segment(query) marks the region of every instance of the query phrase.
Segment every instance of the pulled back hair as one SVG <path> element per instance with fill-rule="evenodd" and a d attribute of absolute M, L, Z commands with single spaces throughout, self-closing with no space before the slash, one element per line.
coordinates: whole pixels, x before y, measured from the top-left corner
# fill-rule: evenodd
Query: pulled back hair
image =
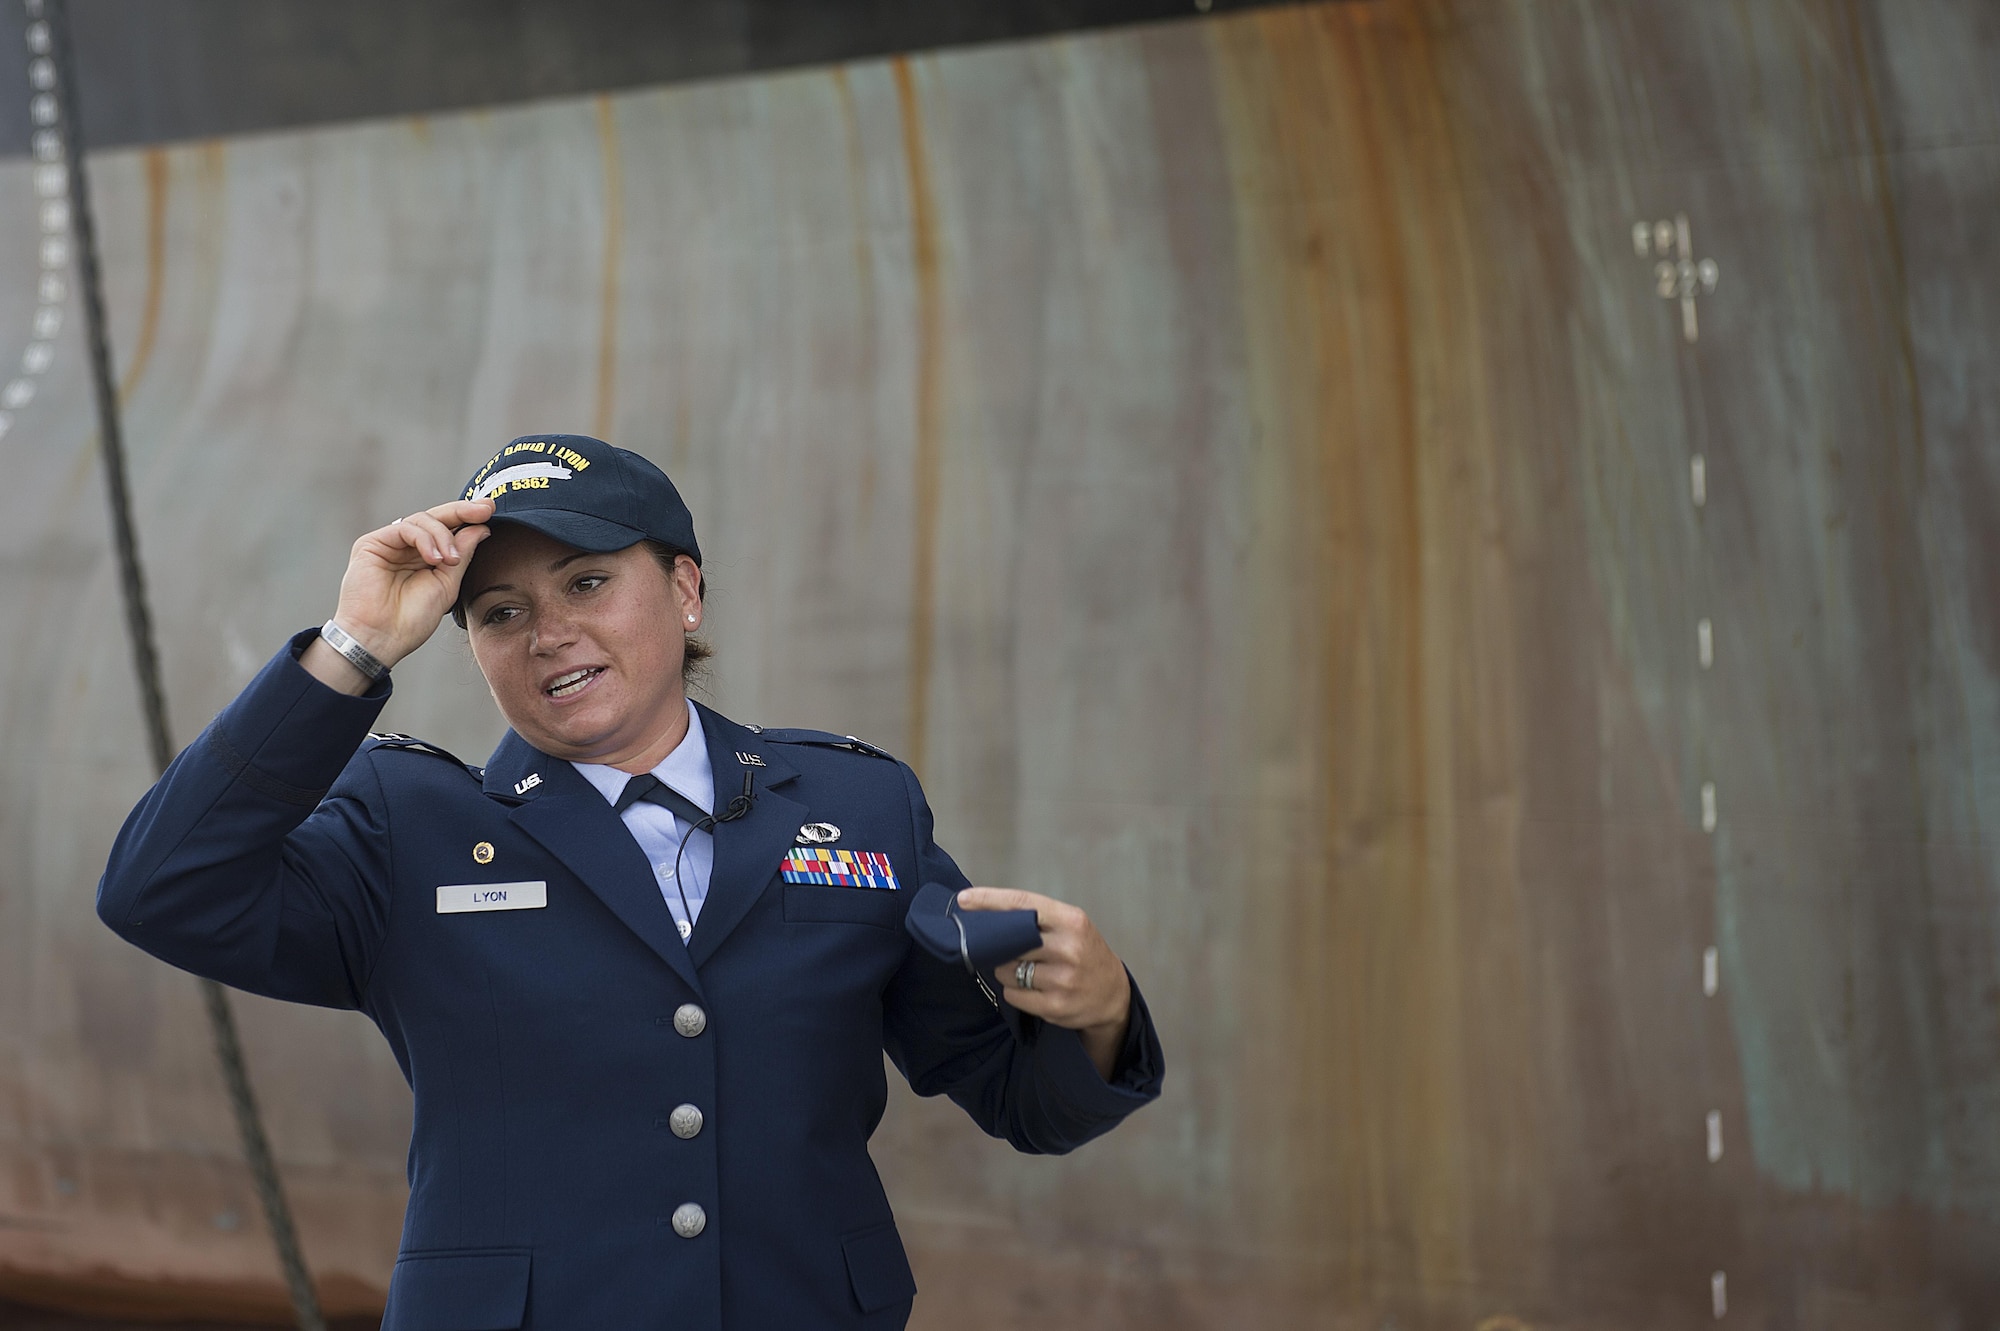
<path fill-rule="evenodd" d="M 715 654 L 715 649 L 704 639 L 692 633 L 686 635 L 682 667 L 684 685 L 693 684 L 706 678 L 709 671 L 708 663 Z M 646 539 L 641 542 L 669 580 L 673 578 L 678 559 L 688 553 L 661 541 Z M 465 606 L 462 598 L 451 607 L 450 616 L 460 630 L 467 630 Z M 698 597 L 706 604 L 706 575 L 698 573 Z"/>
<path fill-rule="evenodd" d="M 705 680 L 709 672 L 708 662 L 715 656 L 715 649 L 704 639 L 690 632 L 685 638 L 682 670 L 684 686 Z M 650 539 L 641 542 L 659 565 L 671 583 L 678 559 L 687 553 L 666 543 Z M 705 606 L 706 592 L 706 577 L 698 568 L 698 597 Z"/>

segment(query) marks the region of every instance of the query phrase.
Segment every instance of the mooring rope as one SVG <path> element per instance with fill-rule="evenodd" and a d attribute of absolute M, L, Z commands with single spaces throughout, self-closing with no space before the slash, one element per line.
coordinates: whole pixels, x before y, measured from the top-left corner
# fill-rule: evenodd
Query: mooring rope
<path fill-rule="evenodd" d="M 46 51 L 58 114 L 56 128 L 67 175 L 69 220 L 95 399 L 108 506 L 132 653 L 155 771 L 162 774 L 174 755 L 156 647 L 131 508 L 116 382 L 106 330 L 97 250 L 87 182 L 66 0 L 26 0 L 31 50 Z M 200 982 L 214 1043 L 244 1151 L 283 1271 L 301 1331 L 325 1331 L 325 1323 L 307 1270 L 247 1070 L 227 993 L 221 985 L 203 978 Z"/>
<path fill-rule="evenodd" d="M 29 81 L 30 150 L 36 165 L 31 168 L 30 178 L 37 203 L 39 226 L 37 297 L 27 345 L 21 356 L 17 373 L 0 388 L 0 439 L 11 430 L 16 412 L 27 407 L 36 397 L 39 379 L 52 364 L 68 291 L 66 276 L 70 258 L 67 170 L 62 161 L 59 106 L 53 92 L 56 68 L 49 56 L 50 37 L 47 26 L 33 21 L 40 16 L 40 0 L 25 0 L 29 22 L 24 34 L 30 52 Z"/>

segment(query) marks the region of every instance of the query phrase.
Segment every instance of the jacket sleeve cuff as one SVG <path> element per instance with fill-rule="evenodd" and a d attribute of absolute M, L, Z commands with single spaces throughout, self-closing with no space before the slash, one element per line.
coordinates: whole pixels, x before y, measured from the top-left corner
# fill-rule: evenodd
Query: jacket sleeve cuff
<path fill-rule="evenodd" d="M 1164 1073 L 1164 1056 L 1150 1014 L 1140 989 L 1127 971 L 1132 1000 L 1129 1025 L 1109 1082 L 1102 1077 L 1084 1049 L 1078 1032 L 1040 1022 L 1032 1040 L 1038 1065 L 1062 1102 L 1081 1117 L 1097 1120 L 1118 1120 L 1159 1097 Z"/>
<path fill-rule="evenodd" d="M 210 726 L 204 740 L 235 777 L 290 803 L 316 804 L 356 753 L 392 693 L 388 677 L 373 683 L 362 696 L 347 695 L 320 682 L 299 664 L 299 656 L 318 635 L 316 627 L 296 634 Z"/>

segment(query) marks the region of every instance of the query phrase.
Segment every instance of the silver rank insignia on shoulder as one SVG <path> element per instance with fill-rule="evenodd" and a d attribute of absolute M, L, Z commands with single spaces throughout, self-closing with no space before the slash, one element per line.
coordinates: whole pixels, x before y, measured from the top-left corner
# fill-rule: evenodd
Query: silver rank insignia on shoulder
<path fill-rule="evenodd" d="M 830 844 L 838 841 L 842 834 L 837 826 L 823 822 L 811 822 L 802 826 L 796 837 L 796 844 L 804 846 Z"/>

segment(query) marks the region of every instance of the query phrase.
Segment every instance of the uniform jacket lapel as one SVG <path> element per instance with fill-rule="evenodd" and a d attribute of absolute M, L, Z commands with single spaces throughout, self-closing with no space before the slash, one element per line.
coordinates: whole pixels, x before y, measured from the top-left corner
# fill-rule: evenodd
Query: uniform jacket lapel
<path fill-rule="evenodd" d="M 696 967 L 712 956 L 769 885 L 784 854 L 791 848 L 807 813 L 805 806 L 776 791 L 798 775 L 775 746 L 764 746 L 759 735 L 697 704 L 706 736 L 715 783 L 715 813 L 724 813 L 731 799 L 741 794 L 745 773 L 752 779 L 754 795 L 751 811 L 739 820 L 718 823 L 713 830 L 713 866 L 707 895 L 686 949 Z"/>
<path fill-rule="evenodd" d="M 699 995 L 699 977 L 644 855 L 609 803 L 567 762 L 544 755 L 510 730 L 494 753 L 486 769 L 483 787 L 486 795 L 515 805 L 510 819 L 561 861 Z M 718 841 L 717 865 L 722 863 Z"/>

